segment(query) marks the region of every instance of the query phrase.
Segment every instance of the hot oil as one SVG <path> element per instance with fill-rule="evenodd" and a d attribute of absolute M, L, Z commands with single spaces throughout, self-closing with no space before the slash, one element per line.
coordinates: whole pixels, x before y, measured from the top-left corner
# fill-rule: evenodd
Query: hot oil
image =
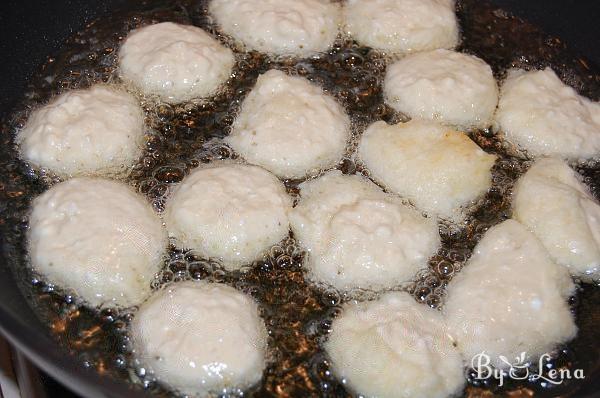
<path fill-rule="evenodd" d="M 232 48 L 235 44 L 220 34 L 207 17 L 204 5 L 193 1 L 154 0 L 131 3 L 132 11 L 125 9 L 92 23 L 72 38 L 56 56 L 50 58 L 33 79 L 20 108 L 5 125 L 0 160 L 6 173 L 0 177 L 1 232 L 6 236 L 13 269 L 41 319 L 49 326 L 50 333 L 85 366 L 120 379 L 128 380 L 158 396 L 170 395 L 132 357 L 126 326 L 136 310 L 90 310 L 80 305 L 72 293 L 45 284 L 29 271 L 24 247 L 28 208 L 32 199 L 56 179 L 40 176 L 16 160 L 12 137 L 15 130 L 22 126 L 31 110 L 63 91 L 87 87 L 94 83 L 120 84 L 116 75 L 116 56 L 120 43 L 129 30 L 146 24 L 164 21 L 197 24 L 215 35 Z M 330 54 L 299 61 L 250 53 L 238 54 L 234 74 L 221 93 L 211 100 L 181 105 L 156 104 L 153 98 L 139 97 L 146 112 L 148 145 L 143 159 L 128 174 L 128 180 L 161 211 L 172 187 L 194 168 L 215 160 L 236 158 L 235 154 L 220 141 L 228 132 L 242 100 L 252 88 L 259 75 L 272 67 L 305 77 L 320 85 L 343 104 L 352 117 L 353 139 L 339 168 L 346 174 L 369 173 L 353 160 L 357 142 L 367 125 L 377 120 L 395 123 L 408 120 L 382 103 L 381 84 L 388 58 L 380 53 L 358 46 L 349 39 L 340 39 Z M 204 279 L 229 284 L 253 296 L 258 301 L 269 332 L 269 363 L 261 384 L 245 392 L 244 396 L 319 396 L 344 397 L 349 395 L 343 384 L 332 375 L 327 358 L 320 347 L 341 304 L 349 298 L 332 289 L 308 283 L 303 267 L 304 253 L 291 236 L 268 251 L 264 260 L 232 273 L 224 271 L 218 262 L 171 247 L 163 268 L 152 283 L 153 290 L 184 280 Z M 463 30 L 461 50 L 481 57 L 491 65 L 499 81 L 510 67 L 538 68 L 550 65 L 570 84 L 589 97 L 598 99 L 600 92 L 597 76 L 585 60 L 572 57 L 559 40 L 548 38 L 534 27 L 486 4 L 475 0 L 465 0 L 459 3 L 459 16 Z M 465 263 L 476 243 L 487 229 L 510 216 L 510 194 L 513 184 L 530 164 L 488 131 L 476 131 L 470 135 L 483 149 L 500 157 L 493 170 L 493 188 L 474 207 L 463 225 L 440 224 L 443 247 L 431 260 L 428 268 L 418 273 L 412 282 L 398 287 L 411 293 L 417 301 L 435 308 L 443 304 L 446 285 Z M 596 343 L 600 337 L 600 293 L 596 287 L 584 286 L 572 304 L 580 331 L 574 341 L 558 349 L 550 366 L 557 368 L 583 368 L 590 376 L 598 366 L 599 353 Z M 515 396 L 573 394 L 579 385 L 576 379 L 551 389 L 539 381 L 511 382 L 501 389 L 495 383 L 475 380 L 470 373 L 466 396 L 478 396 L 503 392 Z M 597 198 L 600 194 L 600 165 L 591 164 L 578 168 Z M 378 295 L 366 289 L 350 293 L 353 298 L 372 299 Z M 299 181 L 285 181 L 288 192 L 297 197 Z"/>

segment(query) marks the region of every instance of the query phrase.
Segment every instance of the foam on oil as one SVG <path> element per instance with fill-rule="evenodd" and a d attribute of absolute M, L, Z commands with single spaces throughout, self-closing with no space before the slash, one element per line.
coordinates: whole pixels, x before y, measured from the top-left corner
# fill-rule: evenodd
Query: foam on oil
<path fill-rule="evenodd" d="M 56 56 L 49 59 L 32 81 L 21 107 L 3 128 L 5 133 L 0 158 L 6 172 L 1 178 L 2 231 L 7 238 L 7 249 L 14 270 L 42 320 L 49 325 L 50 332 L 87 367 L 134 383 L 158 396 L 169 395 L 133 358 L 126 327 L 136 309 L 95 311 L 81 306 L 71 293 L 46 284 L 29 271 L 24 244 L 30 200 L 58 180 L 54 176 L 29 169 L 15 158 L 11 135 L 24 124 L 31 110 L 66 90 L 88 87 L 94 83 L 120 84 L 116 69 L 116 56 L 119 45 L 129 30 L 150 23 L 169 21 L 198 24 L 234 49 L 237 44 L 221 34 L 206 14 L 205 4 L 200 2 L 152 0 L 92 23 L 72 38 Z M 356 45 L 346 37 L 338 40 L 331 53 L 299 61 L 284 57 L 271 57 L 255 53 L 238 54 L 232 77 L 215 98 L 181 105 L 160 104 L 137 93 L 145 110 L 148 142 L 145 154 L 137 166 L 120 176 L 132 184 L 161 211 L 172 187 L 179 182 L 195 167 L 220 159 L 240 159 L 220 140 L 227 134 L 245 96 L 251 90 L 258 75 L 273 67 L 308 78 L 338 100 L 352 116 L 352 138 L 339 168 L 346 174 L 360 173 L 369 178 L 369 172 L 353 159 L 362 131 L 373 121 L 402 122 L 408 119 L 382 103 L 381 86 L 386 64 L 391 61 L 386 55 Z M 306 254 L 291 236 L 266 252 L 263 260 L 232 273 L 224 271 L 217 260 L 200 258 L 192 252 L 176 249 L 177 243 L 173 241 L 163 267 L 151 285 L 155 290 L 179 281 L 204 279 L 229 284 L 251 295 L 258 301 L 269 332 L 269 364 L 261 384 L 243 394 L 249 396 L 277 395 L 282 396 L 348 396 L 343 384 L 331 374 L 327 358 L 320 346 L 343 302 L 352 299 L 373 300 L 379 295 L 367 289 L 358 289 L 344 295 L 329 287 L 308 283 L 302 265 Z M 507 68 L 553 66 L 561 72 L 564 79 L 586 95 L 597 98 L 600 92 L 585 63 L 567 53 L 560 42 L 546 37 L 529 25 L 481 2 L 465 0 L 459 3 L 459 15 L 464 34 L 462 50 L 475 54 L 490 63 L 498 79 L 502 79 Z M 442 248 L 412 281 L 394 288 L 410 292 L 417 301 L 435 308 L 443 304 L 446 283 L 462 268 L 476 243 L 489 227 L 510 216 L 510 192 L 515 181 L 530 165 L 490 131 L 474 131 L 470 137 L 487 151 L 498 154 L 500 158 L 493 169 L 493 186 L 489 193 L 470 208 L 467 220 L 462 224 L 441 223 Z M 580 338 L 556 352 L 553 367 L 593 366 L 578 358 L 598 337 L 597 324 L 580 323 Z M 588 288 L 580 301 L 572 303 L 578 311 L 592 312 L 600 323 L 600 295 Z M 593 162 L 578 168 L 597 198 L 600 191 L 600 165 Z M 476 380 L 467 373 L 470 383 L 466 395 L 497 390 L 497 385 Z M 543 395 L 546 387 L 535 381 L 510 384 L 501 391 L 531 390 Z M 297 198 L 299 181 L 285 181 L 288 192 Z M 230 395 L 239 396 L 242 392 L 233 390 Z M 318 176 L 322 171 L 315 171 L 311 178 Z"/>

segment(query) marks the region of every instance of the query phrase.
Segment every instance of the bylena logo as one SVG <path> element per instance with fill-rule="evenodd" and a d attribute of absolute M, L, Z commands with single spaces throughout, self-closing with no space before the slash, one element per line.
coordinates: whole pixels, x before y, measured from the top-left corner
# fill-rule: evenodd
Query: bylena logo
<path fill-rule="evenodd" d="M 491 364 L 490 356 L 483 352 L 472 357 L 471 366 L 475 373 L 476 380 L 486 380 L 492 378 L 499 381 L 499 386 L 503 386 L 506 378 L 517 380 L 526 380 L 535 381 L 541 379 L 546 382 L 555 385 L 561 385 L 565 380 L 574 379 L 585 379 L 583 369 L 550 369 L 544 373 L 544 371 L 552 357 L 547 353 L 540 356 L 536 369 L 535 364 L 526 362 L 527 355 L 524 351 L 511 363 L 504 355 L 497 358 L 504 364 L 503 369 L 498 369 Z"/>

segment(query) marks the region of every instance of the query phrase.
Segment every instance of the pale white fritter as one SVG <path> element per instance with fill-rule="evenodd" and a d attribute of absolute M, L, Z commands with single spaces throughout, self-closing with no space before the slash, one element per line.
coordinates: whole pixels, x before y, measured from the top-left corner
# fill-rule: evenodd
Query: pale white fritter
<path fill-rule="evenodd" d="M 424 217 L 415 210 L 403 204 L 398 197 L 385 193 L 377 186 L 361 176 L 343 175 L 336 169 L 316 179 L 301 184 L 301 200 L 290 216 L 292 229 L 300 244 L 309 250 L 308 263 L 311 278 L 318 282 L 323 282 L 342 290 L 357 288 L 381 289 L 394 286 L 411 279 L 419 269 L 426 267 L 428 258 L 436 252 L 441 244 L 436 220 Z"/>
<path fill-rule="evenodd" d="M 446 316 L 451 335 L 455 338 L 466 362 L 470 364 L 473 357 L 485 351 L 494 366 L 504 369 L 510 367 L 499 357 L 504 356 L 511 364 L 525 351 L 527 360 L 534 360 L 542 354 L 549 352 L 558 344 L 568 341 L 576 335 L 577 329 L 567 302 L 575 287 L 565 268 L 554 263 L 543 246 L 533 234 L 517 221 L 507 220 L 489 230 L 477 245 L 472 256 L 463 269 L 448 284 L 446 301 L 443 311 Z"/>
<path fill-rule="evenodd" d="M 342 159 L 350 133 L 350 121 L 343 108 L 331 97 L 323 93 L 322 89 L 301 77 L 289 76 L 279 70 L 270 70 L 259 77 L 254 88 L 243 102 L 241 111 L 234 122 L 231 133 L 225 141 L 238 153 L 250 163 L 259 165 L 283 178 L 301 178 L 312 172 L 333 167 Z"/>
<path fill-rule="evenodd" d="M 328 0 L 212 0 L 209 5 L 209 11 L 223 31 L 245 45 L 248 49 L 271 54 L 306 57 L 321 52 L 327 51 L 333 44 L 338 34 L 339 25 L 341 21 L 341 12 L 339 3 Z"/>
<path fill-rule="evenodd" d="M 57 97 L 46 105 L 33 111 L 24 128 L 18 131 L 16 139 L 21 158 L 37 168 L 48 170 L 61 177 L 67 177 L 85 175 L 120 174 L 133 165 L 142 155 L 144 148 L 144 114 L 136 99 L 128 93 L 102 85 L 97 85 L 88 89 L 69 91 Z"/>
<path fill-rule="evenodd" d="M 167 246 L 167 235 L 160 219 L 146 200 L 123 183 L 97 178 L 82 177 L 72 179 L 54 186 L 33 201 L 32 213 L 29 218 L 28 245 L 29 255 L 32 267 L 48 282 L 72 291 L 89 305 L 95 307 L 130 307 L 140 304 L 150 293 L 151 282 L 161 267 L 163 255 Z"/>
<path fill-rule="evenodd" d="M 184 248 L 192 249 L 204 257 L 221 259 L 225 268 L 234 269 L 258 259 L 266 249 L 279 242 L 287 236 L 289 231 L 288 213 L 292 205 L 292 199 L 287 195 L 284 185 L 274 176 L 260 167 L 226 162 L 216 162 L 195 170 L 178 185 L 167 200 L 164 217 L 170 236 L 175 237 Z"/>
<path fill-rule="evenodd" d="M 414 119 L 406 123 L 389 125 L 381 121 L 372 124 L 363 135 L 360 143 L 358 155 L 370 172 L 371 176 L 391 190 L 408 199 L 417 207 L 426 212 L 451 220 L 458 221 L 464 217 L 462 209 L 472 203 L 491 187 L 491 169 L 497 156 L 486 153 L 464 134 L 443 126 L 434 122 Z"/>
<path fill-rule="evenodd" d="M 390 53 L 405 53 L 432 50 L 439 48 L 454 48 L 459 42 L 459 30 L 455 10 L 454 0 L 348 0 L 343 7 L 344 23 L 344 31 L 362 45 L 367 46 Z"/>
<path fill-rule="evenodd" d="M 368 397 L 391 398 L 443 398 L 457 394 L 461 391 L 465 383 L 462 360 L 459 353 L 453 346 L 453 341 L 449 338 L 443 317 L 438 311 L 417 303 L 410 295 L 404 292 L 390 292 L 371 302 L 350 302 L 344 306 L 340 316 L 333 321 L 325 349 L 330 358 L 334 374 L 340 379 L 345 379 L 348 386 L 357 393 Z"/>
<path fill-rule="evenodd" d="M 146 95 L 156 95 L 163 101 L 170 103 L 181 103 L 197 98 L 204 98 L 214 95 L 230 76 L 235 60 L 232 52 L 203 30 L 194 26 L 164 22 L 143 27 L 129 33 L 119 52 L 119 73 L 122 79 L 132 84 Z"/>
<path fill-rule="evenodd" d="M 516 145 L 533 157 L 546 156 L 555 156 L 573 160 L 591 158 L 600 154 L 600 103 L 590 101 L 562 82 L 551 68 L 526 72 L 522 70 L 511 70 L 501 88 L 501 94 L 495 121 L 500 132 L 504 134 L 506 140 Z"/>
<path fill-rule="evenodd" d="M 563 160 L 546 158 L 538 160 L 516 184 L 513 195 L 513 217 L 532 230 L 541 241 L 557 263 L 569 267 L 570 272 L 586 280 L 598 279 L 600 271 L 600 206 L 577 175 Z"/>
<path fill-rule="evenodd" d="M 204 396 L 211 392 L 222 393 L 224 389 L 246 388 L 256 383 L 262 378 L 267 344 L 267 333 L 263 320 L 259 317 L 258 307 L 252 298 L 224 284 L 193 281 L 171 285 L 156 293 L 140 307 L 131 324 L 131 334 L 135 356 L 141 363 L 159 382 L 183 393 L 195 396 Z"/>
<path fill-rule="evenodd" d="M 490 67 L 482 60 L 474 56 L 447 50 L 440 49 L 432 51 L 410 55 L 388 66 L 384 83 L 384 92 L 385 102 L 396 110 L 415 118 L 431 119 L 467 129 L 476 128 L 485 128 L 489 126 L 498 102 L 498 88 Z"/>

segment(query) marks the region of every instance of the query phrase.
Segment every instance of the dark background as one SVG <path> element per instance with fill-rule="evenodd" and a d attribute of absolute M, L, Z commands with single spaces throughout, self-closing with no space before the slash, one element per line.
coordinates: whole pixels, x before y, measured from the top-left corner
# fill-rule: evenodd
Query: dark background
<path fill-rule="evenodd" d="M 88 21 L 112 7 L 128 0 L 2 0 L 0 6 L 0 74 L 2 81 L 0 96 L 0 116 L 7 112 L 23 89 L 26 80 L 47 56 L 55 52 L 66 38 Z M 561 38 L 576 52 L 587 57 L 596 65 L 600 65 L 600 0 L 491 0 L 497 5 L 529 20 L 545 29 L 548 33 Z M 64 21 L 77 21 L 74 25 L 65 24 Z M 24 25 L 28 29 L 26 35 L 23 30 Z"/>
<path fill-rule="evenodd" d="M 104 13 L 114 7 L 132 0 L 0 0 L 0 75 L 2 79 L 0 86 L 0 118 L 5 115 L 19 98 L 29 77 L 44 61 L 46 57 L 57 51 L 65 39 L 78 30 L 87 22 Z M 600 0 L 491 0 L 498 6 L 526 19 L 543 28 L 547 33 L 561 38 L 575 52 L 587 58 L 596 66 L 600 66 Z M 66 398 L 70 396 L 55 383 L 50 381 L 46 385 L 50 387 L 50 396 L 62 397 Z M 73 22 L 69 24 L 64 21 Z"/>

